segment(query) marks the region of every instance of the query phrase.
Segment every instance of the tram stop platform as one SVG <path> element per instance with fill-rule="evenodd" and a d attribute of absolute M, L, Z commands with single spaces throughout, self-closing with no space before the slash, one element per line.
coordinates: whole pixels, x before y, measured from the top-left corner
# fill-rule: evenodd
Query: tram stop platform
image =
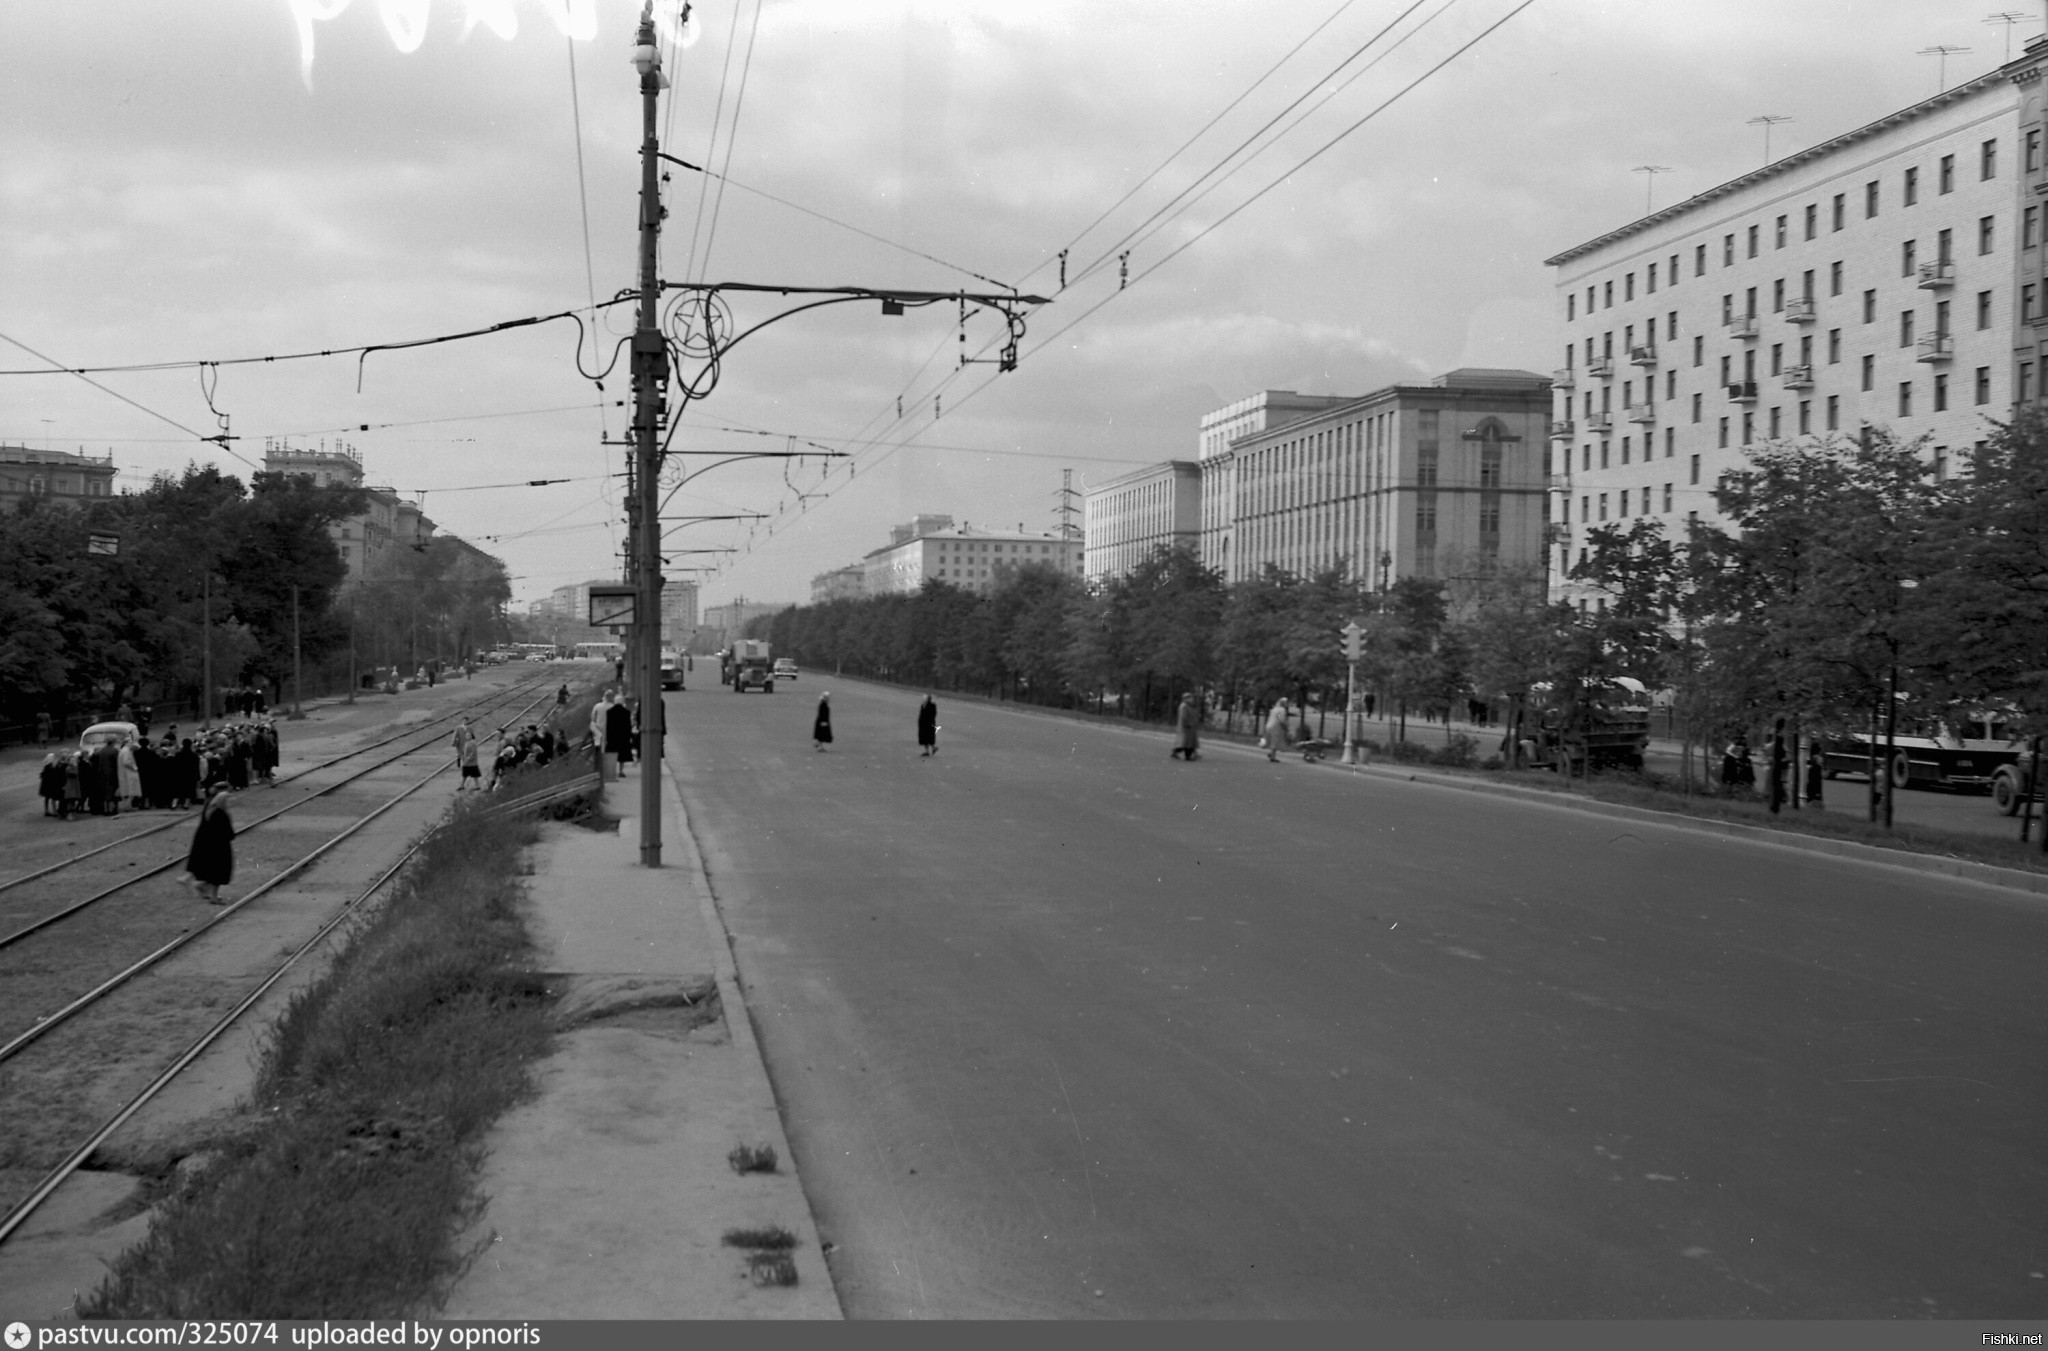
<path fill-rule="evenodd" d="M 530 917 L 543 969 L 562 977 L 558 1047 L 537 1067 L 538 1095 L 503 1118 L 489 1135 L 481 1183 L 487 1206 L 463 1242 L 484 1249 L 452 1291 L 441 1315 L 459 1319 L 837 1319 L 843 1316 L 737 981 L 729 944 L 671 778 L 663 774 L 663 868 L 647 870 L 638 863 L 640 767 L 603 786 L 605 813 L 621 818 L 616 832 L 547 823 L 528 884 Z M 771 1252 L 729 1245 L 728 1233 L 775 1228 L 793 1236 L 794 1285 L 780 1284 Z M 734 1150 L 773 1148 L 777 1171 L 738 1171 Z"/>

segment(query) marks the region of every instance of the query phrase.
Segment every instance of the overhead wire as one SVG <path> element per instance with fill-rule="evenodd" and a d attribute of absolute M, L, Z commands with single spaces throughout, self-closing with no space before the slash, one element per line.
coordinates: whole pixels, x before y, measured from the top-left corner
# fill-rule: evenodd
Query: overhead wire
<path fill-rule="evenodd" d="M 1217 219 L 1130 279 L 1129 283 L 1111 291 L 1059 329 L 1032 345 L 1034 351 L 1046 348 L 1138 283 L 1171 261 L 1321 157 L 1533 4 L 1535 0 L 1523 0 L 1335 135 Z M 912 447 L 917 431 L 889 445 L 866 463 L 866 470 L 871 473 L 899 450 Z M 995 383 L 997 375 L 993 373 L 953 402 L 954 411 L 973 400 Z M 1420 6 L 1412 4 L 1405 14 Z"/>
<path fill-rule="evenodd" d="M 724 156 L 719 172 L 720 188 L 713 202 L 710 224 L 705 234 L 702 254 L 697 258 L 698 271 L 695 279 L 701 281 L 707 271 L 722 208 L 725 182 L 737 136 L 764 0 L 756 0 L 745 54 L 742 64 L 739 86 L 735 94 L 732 114 L 726 137 Z"/>
<path fill-rule="evenodd" d="M 737 29 L 741 5 L 735 0 L 732 9 L 718 87 L 704 159 L 708 165 L 716 155 L 732 61 L 737 42 Z M 686 280 L 697 277 L 697 251 L 703 228 L 705 210 L 710 197 L 711 179 L 700 180 L 697 206 L 690 244 L 683 273 Z"/>
<path fill-rule="evenodd" d="M 262 468 L 255 462 L 227 445 L 224 438 L 209 437 L 159 412 L 88 377 L 83 368 L 70 368 L 43 353 L 8 335 L 0 333 L 1 339 L 56 368 L 50 372 L 23 372 L 37 374 L 61 372 L 71 374 L 98 390 L 156 419 L 185 432 L 196 440 L 218 445 L 221 450 L 255 469 Z"/>

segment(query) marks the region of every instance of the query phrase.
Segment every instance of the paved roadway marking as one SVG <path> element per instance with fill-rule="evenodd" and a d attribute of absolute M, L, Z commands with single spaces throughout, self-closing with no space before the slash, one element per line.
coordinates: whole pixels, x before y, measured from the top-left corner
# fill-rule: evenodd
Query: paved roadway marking
<path fill-rule="evenodd" d="M 915 692 L 808 679 L 766 698 L 697 691 L 668 700 L 680 775 L 710 866 L 849 1313 L 859 1316 L 2040 1317 L 2048 1313 L 2048 1170 L 2039 1147 L 2048 1029 L 2038 967 L 2048 908 L 1988 889 L 1515 801 L 1216 752 L 1191 765 L 1169 762 L 1167 740 L 941 699 L 941 754 L 924 761 L 914 747 Z M 808 734 L 819 685 L 832 688 L 837 742 L 816 754 Z"/>

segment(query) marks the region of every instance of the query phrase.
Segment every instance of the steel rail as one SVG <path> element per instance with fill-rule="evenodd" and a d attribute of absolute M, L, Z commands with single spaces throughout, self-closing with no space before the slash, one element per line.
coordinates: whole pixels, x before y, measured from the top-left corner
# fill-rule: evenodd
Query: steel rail
<path fill-rule="evenodd" d="M 381 739 L 295 772 L 278 783 L 289 784 L 346 760 L 379 748 L 401 738 L 458 715 L 481 708 L 509 693 L 517 693 L 547 682 L 547 677 L 514 686 L 419 723 Z M 183 823 L 183 815 L 122 837 L 29 873 L 0 882 L 1 893 L 59 871 L 124 844 L 156 835 Z"/>
<path fill-rule="evenodd" d="M 0 937 L 0 951 L 114 894 L 176 868 L 183 861 L 175 856 L 148 870 L 132 875 L 100 891 L 44 916 Z M 251 821 L 236 832 L 238 838 L 267 823 L 316 801 L 429 746 L 439 736 L 405 750 Z M 495 696 L 464 707 L 472 711 L 502 699 L 515 698 L 533 687 L 528 685 L 500 692 Z M 139 839 L 184 822 L 184 817 L 148 831 L 129 836 L 127 840 Z M 374 745 L 381 746 L 423 729 L 421 724 Z M 522 707 L 514 717 L 522 716 L 548 696 L 544 694 Z M 325 763 L 324 769 L 361 751 Z"/>
<path fill-rule="evenodd" d="M 271 974 L 176 1058 L 170 1065 L 50 1173 L 20 1202 L 0 1220 L 0 1243 L 4 1243 L 109 1137 L 174 1080 L 265 995 L 303 957 L 313 950 L 403 869 L 435 833 L 430 831 L 282 962 Z"/>

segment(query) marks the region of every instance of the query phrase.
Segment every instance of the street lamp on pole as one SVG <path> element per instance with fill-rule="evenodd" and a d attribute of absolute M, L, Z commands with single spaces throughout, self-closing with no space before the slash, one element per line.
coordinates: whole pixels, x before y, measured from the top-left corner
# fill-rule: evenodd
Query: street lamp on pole
<path fill-rule="evenodd" d="M 640 863 L 647 867 L 661 867 L 661 804 L 660 781 L 664 727 L 658 643 L 661 571 L 658 487 L 657 422 L 663 414 L 669 365 L 666 343 L 659 325 L 660 282 L 657 273 L 657 244 L 662 212 L 659 189 L 658 101 L 664 78 L 650 0 L 642 13 L 630 62 L 639 74 L 643 121 L 640 210 L 640 289 L 637 322 L 632 338 L 632 375 L 634 394 L 633 522 L 636 652 L 641 703 Z"/>

